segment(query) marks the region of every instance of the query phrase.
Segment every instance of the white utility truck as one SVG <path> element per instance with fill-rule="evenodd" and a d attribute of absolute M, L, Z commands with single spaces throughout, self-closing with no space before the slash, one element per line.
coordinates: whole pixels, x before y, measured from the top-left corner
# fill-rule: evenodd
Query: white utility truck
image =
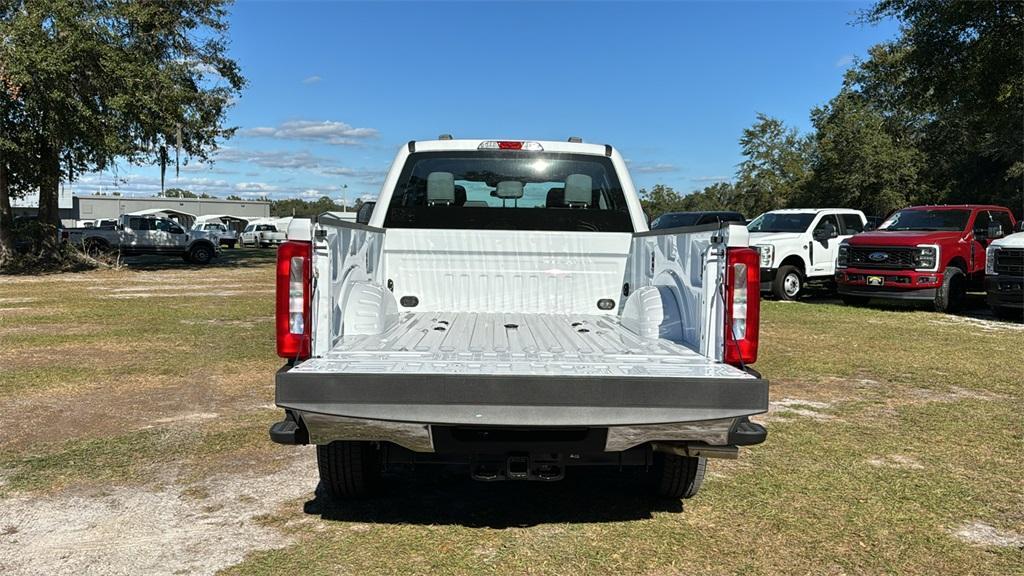
<path fill-rule="evenodd" d="M 276 404 L 285 410 L 285 418 L 271 427 L 270 438 L 281 444 L 316 444 L 322 489 L 331 498 L 357 497 L 372 491 L 383 466 L 463 463 L 477 480 L 560 480 L 573 465 L 602 465 L 641 469 L 658 496 L 690 497 L 699 489 L 708 457 L 736 458 L 739 446 L 763 442 L 768 432 L 747 417 L 768 410 L 768 383 L 749 367 L 757 356 L 759 308 L 758 257 L 743 226 L 717 224 L 650 231 L 622 156 L 610 146 L 570 142 L 442 140 L 411 142 L 400 149 L 366 225 L 325 213 L 314 223 L 294 221 L 277 255 L 277 351 L 288 363 L 276 376 Z"/>
<path fill-rule="evenodd" d="M 750 243 L 760 252 L 761 282 L 761 291 L 770 292 L 780 300 L 794 300 L 800 297 L 808 282 L 831 281 L 834 277 L 839 245 L 846 239 L 865 230 L 867 220 L 862 211 L 849 209 L 786 209 L 767 212 L 759 216 L 748 224 Z"/>

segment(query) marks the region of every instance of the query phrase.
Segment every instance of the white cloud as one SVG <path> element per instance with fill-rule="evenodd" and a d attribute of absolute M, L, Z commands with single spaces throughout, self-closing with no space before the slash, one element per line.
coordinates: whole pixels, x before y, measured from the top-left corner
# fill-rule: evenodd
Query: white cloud
<path fill-rule="evenodd" d="M 234 191 L 245 192 L 252 192 L 267 193 L 279 191 L 279 187 L 262 182 L 239 182 L 234 185 Z"/>
<path fill-rule="evenodd" d="M 845 54 L 840 57 L 835 63 L 835 68 L 844 68 L 855 62 L 855 56 L 852 54 Z"/>
<path fill-rule="evenodd" d="M 215 160 L 230 162 L 248 162 L 266 168 L 291 169 L 315 169 L 330 161 L 315 156 L 306 151 L 295 152 L 273 151 L 259 151 L 231 148 L 218 150 Z"/>
<path fill-rule="evenodd" d="M 239 131 L 241 135 L 252 137 L 261 137 L 290 140 L 314 141 L 337 145 L 359 145 L 365 140 L 377 137 L 379 133 L 375 128 L 362 128 L 354 127 L 344 122 L 328 121 L 293 120 L 284 122 L 277 127 L 255 127 Z"/>
<path fill-rule="evenodd" d="M 679 171 L 679 169 L 676 165 L 669 163 L 631 163 L 630 167 L 630 171 L 637 173 L 643 173 L 647 174 L 656 173 L 666 173 Z"/>
<path fill-rule="evenodd" d="M 726 182 L 731 180 L 731 178 L 727 176 L 699 176 L 691 179 L 692 182 L 703 183 Z"/>
<path fill-rule="evenodd" d="M 323 79 L 317 75 L 312 75 L 302 80 L 302 83 L 308 85 L 319 83 Z"/>

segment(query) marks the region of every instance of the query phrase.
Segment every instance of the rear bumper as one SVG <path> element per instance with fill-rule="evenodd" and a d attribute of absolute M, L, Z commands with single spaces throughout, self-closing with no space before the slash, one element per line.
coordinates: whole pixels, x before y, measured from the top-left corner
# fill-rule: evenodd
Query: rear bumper
<path fill-rule="evenodd" d="M 985 285 L 988 303 L 992 307 L 1001 308 L 1024 309 L 1024 276 L 1008 276 L 1004 275 L 996 276 L 986 276 Z"/>
<path fill-rule="evenodd" d="M 277 374 L 276 403 L 301 423 L 310 443 L 325 444 L 335 440 L 363 440 L 388 441 L 418 452 L 434 452 L 431 426 L 513 427 L 518 428 L 600 428 L 609 430 L 604 451 L 620 451 L 649 442 L 697 441 L 712 445 L 760 442 L 740 425 L 748 416 L 768 410 L 768 382 L 760 378 L 657 378 L 547 377 L 440 374 L 425 375 L 296 373 L 283 370 Z"/>

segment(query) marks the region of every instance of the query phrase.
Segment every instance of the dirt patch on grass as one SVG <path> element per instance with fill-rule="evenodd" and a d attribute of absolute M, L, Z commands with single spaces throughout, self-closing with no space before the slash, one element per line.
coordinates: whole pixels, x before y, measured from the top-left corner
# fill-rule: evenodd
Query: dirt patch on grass
<path fill-rule="evenodd" d="M 38 298 L 30 297 L 7 297 L 3 298 L 0 298 L 0 304 L 6 305 L 9 304 L 21 304 L 34 302 L 38 300 Z"/>
<path fill-rule="evenodd" d="M 2 450 L 24 450 L 32 446 L 88 437 L 101 438 L 160 425 L 196 423 L 216 418 L 207 415 L 228 415 L 249 411 L 267 404 L 273 397 L 273 383 L 270 375 L 255 383 L 248 374 L 157 376 L 120 380 L 114 385 L 100 385 L 55 395 L 49 394 L 7 399 L 9 409 L 20 416 L 7 422 L 0 444 Z"/>
<path fill-rule="evenodd" d="M 922 464 L 912 457 L 899 454 L 891 454 L 883 457 L 873 458 L 868 460 L 868 464 L 877 467 L 892 468 L 914 470 L 920 470 L 925 468 Z"/>
<path fill-rule="evenodd" d="M 980 546 L 1013 547 L 1019 547 L 1024 549 L 1024 535 L 1005 530 L 1001 530 L 981 521 L 966 523 L 952 530 L 954 536 L 973 545 Z"/>
<path fill-rule="evenodd" d="M 42 498 L 21 496 L 0 501 L 7 513 L 4 522 L 4 533 L 0 538 L 0 571 L 9 575 L 64 574 L 84 575 L 189 574 L 211 574 L 241 561 L 249 552 L 282 548 L 292 543 L 291 538 L 259 521 L 260 517 L 272 512 L 286 502 L 312 494 L 317 481 L 312 449 L 296 449 L 279 470 L 272 473 L 217 475 L 187 488 L 171 485 L 153 491 L 142 488 L 115 488 L 100 494 L 82 495 L 61 494 Z"/>
<path fill-rule="evenodd" d="M 1024 332 L 1024 324 L 989 319 L 950 315 L 943 318 L 929 321 L 931 324 L 955 327 L 969 327 L 978 329 L 978 331 L 991 333 L 1003 331 L 1018 332 Z"/>
<path fill-rule="evenodd" d="M 830 408 L 834 405 L 829 402 L 825 402 L 786 397 L 769 403 L 769 408 L 768 413 L 764 416 L 764 420 L 783 419 L 793 415 L 820 420 L 830 420 L 836 417 L 823 411 Z"/>
<path fill-rule="evenodd" d="M 997 401 L 1006 400 L 1007 396 L 982 390 L 961 388 L 962 387 L 951 387 L 945 390 L 934 390 L 919 388 L 909 388 L 905 397 L 910 402 L 956 402 L 964 400 Z"/>
<path fill-rule="evenodd" d="M 102 297 L 108 299 L 118 299 L 122 300 L 127 299 L 150 298 L 215 297 L 243 296 L 257 294 L 265 294 L 274 293 L 274 289 L 265 289 L 263 290 L 256 289 L 252 290 L 231 290 L 205 291 L 188 291 L 183 293 L 173 292 L 132 292 L 108 294 Z"/>

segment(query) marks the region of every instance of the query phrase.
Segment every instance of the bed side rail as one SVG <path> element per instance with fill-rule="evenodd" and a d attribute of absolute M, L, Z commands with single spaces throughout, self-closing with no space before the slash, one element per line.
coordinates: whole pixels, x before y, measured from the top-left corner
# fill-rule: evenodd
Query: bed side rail
<path fill-rule="evenodd" d="M 730 246 L 746 246 L 748 239 L 746 227 L 738 225 L 721 225 L 717 223 L 644 232 L 634 234 L 624 276 L 623 292 L 628 294 L 623 300 L 623 309 L 627 306 L 629 296 L 635 294 L 638 299 L 651 296 L 653 289 L 660 294 L 661 315 L 661 337 L 668 337 L 709 357 L 721 359 L 724 303 L 720 296 L 725 273 L 725 249 Z"/>
<path fill-rule="evenodd" d="M 382 258 L 385 230 L 353 222 L 329 212 L 320 215 L 314 227 L 314 238 L 313 356 L 320 356 L 330 350 L 346 330 L 346 319 L 351 324 L 358 323 L 364 315 L 377 323 L 382 310 L 365 310 L 360 306 L 349 306 L 350 299 L 363 299 L 368 295 L 375 296 L 383 305 L 390 294 L 384 284 Z"/>

